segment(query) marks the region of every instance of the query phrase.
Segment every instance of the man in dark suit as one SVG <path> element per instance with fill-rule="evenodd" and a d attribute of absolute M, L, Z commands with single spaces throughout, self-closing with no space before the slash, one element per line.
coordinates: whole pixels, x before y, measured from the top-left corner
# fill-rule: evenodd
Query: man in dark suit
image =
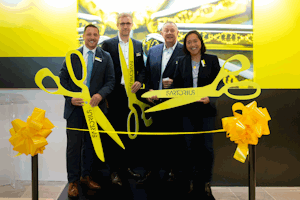
<path fill-rule="evenodd" d="M 87 65 L 87 77 L 84 82 L 89 88 L 91 96 L 91 101 L 89 102 L 92 107 L 99 106 L 103 113 L 107 115 L 107 109 L 105 99 L 109 93 L 113 90 L 115 80 L 113 64 L 110 54 L 96 46 L 100 37 L 98 28 L 92 24 L 85 27 L 83 36 L 85 44 L 84 46 L 78 49 L 82 54 Z M 101 189 L 100 185 L 91 179 L 92 164 L 96 155 L 91 140 L 89 133 L 84 131 L 67 130 L 67 169 L 69 186 L 68 191 L 69 197 L 78 197 L 78 182 L 79 180 L 91 189 Z M 87 126 L 82 107 L 84 102 L 82 98 L 74 98 L 65 96 L 65 102 L 64 117 L 67 121 L 67 128 L 75 128 L 86 129 Z M 66 66 L 66 62 L 64 62 L 59 74 L 61 85 L 69 91 L 80 92 L 81 90 L 71 79 Z M 82 66 L 79 57 L 74 54 L 71 57 L 72 66 L 75 76 L 78 80 L 81 80 L 83 72 Z"/>
<path fill-rule="evenodd" d="M 178 42 L 177 37 L 179 32 L 175 23 L 171 22 L 166 22 L 162 28 L 161 34 L 166 42 L 150 48 L 148 52 L 146 67 L 146 90 L 153 90 L 168 89 L 172 85 L 174 72 L 175 72 L 175 62 L 177 57 L 185 55 L 182 50 L 183 45 Z M 176 152 L 178 141 L 178 136 L 155 136 L 158 137 L 156 141 L 159 148 L 156 148 L 155 157 L 159 157 L 159 161 L 154 160 L 155 158 L 151 159 L 149 165 L 152 169 L 147 174 L 144 180 L 145 182 L 152 173 L 158 174 L 159 166 L 157 163 L 162 163 L 163 166 L 170 175 L 169 180 L 175 179 L 172 168 L 174 169 Z M 178 132 L 177 127 L 178 125 L 176 117 L 176 108 L 171 110 L 166 110 L 155 113 L 152 114 L 153 122 L 152 131 L 161 132 Z M 158 104 L 165 100 L 159 99 L 155 96 L 147 99 L 151 104 Z"/>
<path fill-rule="evenodd" d="M 119 30 L 119 35 L 111 39 L 104 41 L 102 45 L 102 49 L 109 52 L 111 55 L 113 60 L 115 73 L 115 86 L 113 91 L 107 98 L 108 102 L 109 112 L 109 119 L 116 131 L 127 131 L 127 118 L 130 111 L 128 107 L 128 99 L 124 85 L 125 85 L 119 55 L 119 43 L 124 57 L 128 67 L 129 53 L 129 46 L 130 32 L 133 25 L 132 15 L 127 13 L 121 13 L 117 19 L 117 26 Z M 112 172 L 111 177 L 114 184 L 122 185 L 121 179 L 119 175 L 121 171 L 122 172 L 128 171 L 133 176 L 137 177 L 140 175 L 134 173 L 130 168 L 130 159 L 132 159 L 131 155 L 130 155 L 133 151 L 132 147 L 134 144 L 134 140 L 130 141 L 129 137 L 126 135 L 120 135 L 121 138 L 125 146 L 126 151 L 113 151 L 114 159 L 109 161 L 111 170 Z M 145 75 L 145 68 L 144 64 L 143 55 L 142 43 L 136 40 L 131 39 L 133 44 L 134 52 L 134 61 L 135 77 L 135 81 L 131 88 L 131 91 L 126 91 L 128 92 L 137 93 L 141 87 L 143 83 Z M 122 165 L 115 163 L 117 160 L 121 160 Z"/>

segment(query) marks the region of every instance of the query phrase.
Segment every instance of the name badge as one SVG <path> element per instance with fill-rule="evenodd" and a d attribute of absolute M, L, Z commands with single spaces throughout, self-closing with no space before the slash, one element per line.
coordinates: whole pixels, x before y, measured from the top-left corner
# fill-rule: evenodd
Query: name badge
<path fill-rule="evenodd" d="M 101 62 L 102 62 L 102 58 L 96 57 L 95 56 L 95 60 Z"/>
<path fill-rule="evenodd" d="M 206 64 L 204 58 L 202 61 L 201 59 L 202 66 L 205 67 L 206 67 Z"/>
<path fill-rule="evenodd" d="M 141 56 L 141 53 L 139 52 L 135 54 L 137 55 L 135 56 Z"/>

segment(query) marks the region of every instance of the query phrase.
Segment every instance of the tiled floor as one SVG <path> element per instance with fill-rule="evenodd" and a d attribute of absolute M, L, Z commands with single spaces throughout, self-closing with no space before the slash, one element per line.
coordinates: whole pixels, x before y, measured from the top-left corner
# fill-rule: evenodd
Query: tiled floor
<path fill-rule="evenodd" d="M 19 199 L 25 200 L 26 199 L 31 199 L 32 190 L 31 183 L 30 181 L 20 181 L 16 183 L 16 188 L 14 188 L 10 185 L 0 186 L 0 200 L 4 199 L 8 200 Z M 59 197 L 67 182 L 49 181 L 40 181 L 39 184 L 39 200 L 48 200 L 52 199 L 55 200 Z"/>
<path fill-rule="evenodd" d="M 256 200 L 300 200 L 300 187 L 256 187 Z M 31 183 L 28 181 L 19 182 L 19 186 L 15 189 L 9 185 L 4 186 L 0 186 L 0 200 L 14 200 L 20 199 L 24 200 L 31 199 Z M 224 187 L 216 186 L 211 188 L 214 195 L 217 200 L 248 200 L 248 187 Z M 51 200 L 49 199 L 57 200 L 64 188 L 67 182 L 39 182 L 39 194 L 40 200 Z"/>

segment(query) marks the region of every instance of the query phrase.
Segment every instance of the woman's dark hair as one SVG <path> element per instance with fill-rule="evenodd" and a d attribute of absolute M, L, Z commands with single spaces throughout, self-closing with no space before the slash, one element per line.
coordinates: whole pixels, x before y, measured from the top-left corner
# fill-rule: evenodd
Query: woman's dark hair
<path fill-rule="evenodd" d="M 187 55 L 190 55 L 190 52 L 187 50 L 186 45 L 186 41 L 187 37 L 191 34 L 196 34 L 201 42 L 201 55 L 202 55 L 206 52 L 206 48 L 201 35 L 198 31 L 194 30 L 189 32 L 188 32 L 185 37 L 184 40 L 183 52 Z"/>

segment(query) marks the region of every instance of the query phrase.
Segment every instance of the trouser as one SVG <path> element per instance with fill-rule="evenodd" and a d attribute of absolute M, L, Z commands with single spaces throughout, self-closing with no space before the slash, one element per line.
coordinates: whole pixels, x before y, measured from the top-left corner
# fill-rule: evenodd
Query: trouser
<path fill-rule="evenodd" d="M 213 133 L 206 133 L 204 134 L 190 134 L 184 135 L 185 144 L 184 155 L 185 160 L 184 171 L 186 177 L 190 180 L 195 180 L 200 181 L 206 183 L 212 181 L 212 173 L 214 161 L 213 140 Z M 207 131 L 214 130 L 215 126 L 215 117 L 196 118 L 190 117 L 183 117 L 183 131 L 186 132 Z"/>
<path fill-rule="evenodd" d="M 108 150 L 106 156 L 107 154 L 107 162 L 111 171 L 123 171 L 128 168 L 132 167 L 134 160 L 135 159 L 133 153 L 135 151 L 134 147 L 138 140 L 131 140 L 127 134 L 119 134 L 119 136 L 125 146 L 125 150 L 118 146 L 113 140 L 109 140 L 108 143 L 110 145 L 106 145 Z M 120 86 L 116 86 L 112 94 L 109 96 L 108 101 L 109 110 L 108 111 L 108 118 L 110 122 L 116 131 L 127 131 L 127 119 L 130 111 L 128 107 L 128 98 L 124 87 Z M 131 124 L 132 128 L 133 128 L 134 124 Z M 133 117 L 132 115 L 132 119 L 134 119 Z"/>
<path fill-rule="evenodd" d="M 172 170 L 175 174 L 179 170 L 179 166 L 182 159 L 182 153 L 181 149 L 183 145 L 182 136 L 178 135 L 156 135 L 152 136 L 146 136 L 149 138 L 147 144 L 145 144 L 148 148 L 147 147 L 148 160 L 147 171 L 158 171 L 162 168 L 164 170 L 168 173 Z M 179 131 L 179 124 L 180 120 L 177 118 L 179 117 L 175 109 L 170 110 L 165 110 L 152 113 L 153 123 L 148 130 L 151 132 L 164 132 L 175 133 Z"/>
<path fill-rule="evenodd" d="M 89 132 L 85 131 L 67 130 L 67 150 L 66 155 L 67 161 L 67 165 L 68 181 L 69 183 L 80 180 L 80 176 L 84 177 L 89 176 L 92 170 L 92 164 L 95 158 L 97 158 L 93 146 L 90 136 Z M 76 107 L 70 116 L 67 120 L 67 127 L 72 128 L 87 129 L 87 126 L 83 111 L 81 107 Z"/>

